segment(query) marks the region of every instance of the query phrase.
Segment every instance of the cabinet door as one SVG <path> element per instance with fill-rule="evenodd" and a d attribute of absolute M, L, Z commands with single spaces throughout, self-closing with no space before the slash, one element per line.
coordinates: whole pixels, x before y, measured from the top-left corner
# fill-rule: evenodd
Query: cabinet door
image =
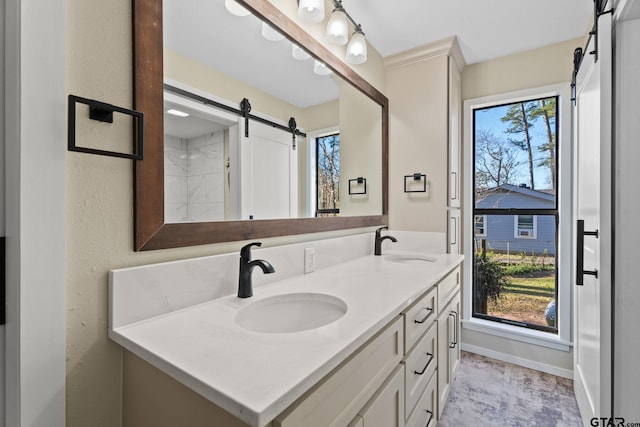
<path fill-rule="evenodd" d="M 455 373 L 458 367 L 460 359 L 460 294 L 458 293 L 451 302 L 449 309 L 449 321 L 450 329 L 449 334 L 451 338 L 449 346 L 449 367 L 451 382 L 455 377 Z"/>
<path fill-rule="evenodd" d="M 404 409 L 405 405 L 404 400 L 404 366 L 399 366 L 390 377 L 386 383 L 371 399 L 359 413 L 362 418 L 365 427 L 404 427 L 405 423 Z"/>
<path fill-rule="evenodd" d="M 453 58 L 449 57 L 449 130 L 448 128 L 449 139 L 448 143 L 449 147 L 449 197 L 448 206 L 459 208 L 461 199 L 460 190 L 460 150 L 462 102 L 461 97 L 461 76 Z"/>
<path fill-rule="evenodd" d="M 450 320 L 448 305 L 441 309 L 441 313 L 437 319 L 438 335 L 438 361 L 437 372 L 438 394 L 438 418 L 440 418 L 448 395 L 450 383 L 451 383 L 449 365 L 450 361 L 449 356 L 449 344 Z"/>
<path fill-rule="evenodd" d="M 460 231 L 461 227 L 460 220 L 461 220 L 460 209 L 448 209 L 449 222 L 448 227 L 447 232 L 448 230 L 449 253 L 456 254 L 461 253 L 461 238 Z"/>

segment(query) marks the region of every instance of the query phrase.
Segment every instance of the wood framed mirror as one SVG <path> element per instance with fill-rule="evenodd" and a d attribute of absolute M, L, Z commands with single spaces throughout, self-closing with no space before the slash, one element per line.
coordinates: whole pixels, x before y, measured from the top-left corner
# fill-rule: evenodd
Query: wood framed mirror
<path fill-rule="evenodd" d="M 381 107 L 381 160 L 381 174 L 382 206 L 379 215 L 307 218 L 268 219 L 169 223 L 165 222 L 164 131 L 163 19 L 162 0 L 133 0 L 134 47 L 134 109 L 145 113 L 144 146 L 144 160 L 135 163 L 135 203 L 134 222 L 135 226 L 134 247 L 136 251 L 151 250 L 273 237 L 385 225 L 388 223 L 388 102 L 387 98 L 326 48 L 269 2 L 262 0 L 238 0 L 239 3 L 294 43 L 305 48 L 312 56 L 326 64 L 337 75 Z"/>

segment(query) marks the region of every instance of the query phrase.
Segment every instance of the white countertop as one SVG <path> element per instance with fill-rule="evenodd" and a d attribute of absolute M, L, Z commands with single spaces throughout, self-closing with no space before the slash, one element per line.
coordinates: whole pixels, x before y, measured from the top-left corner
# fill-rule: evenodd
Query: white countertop
<path fill-rule="evenodd" d="M 243 299 L 232 296 L 203 303 L 109 330 L 109 336 L 127 349 L 199 393 L 238 418 L 255 427 L 261 427 L 272 420 L 432 286 L 457 266 L 464 258 L 460 255 L 438 254 L 422 254 L 436 258 L 436 262 L 401 263 L 370 255 L 300 276 L 296 276 L 254 289 L 254 297 Z M 335 322 L 316 329 L 291 333 L 264 333 L 252 332 L 237 325 L 233 319 L 239 309 L 266 297 L 294 292 L 314 292 L 328 294 L 342 299 L 348 306 L 347 313 Z"/>

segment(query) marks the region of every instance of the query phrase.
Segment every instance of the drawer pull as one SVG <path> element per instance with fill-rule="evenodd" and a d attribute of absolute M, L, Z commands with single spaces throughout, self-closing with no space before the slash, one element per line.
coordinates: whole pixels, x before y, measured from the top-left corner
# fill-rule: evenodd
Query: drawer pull
<path fill-rule="evenodd" d="M 414 320 L 414 323 L 422 324 L 430 317 L 433 312 L 433 309 L 428 307 L 426 307 L 422 310 L 427 310 L 427 314 L 423 319 L 419 320 Z"/>
<path fill-rule="evenodd" d="M 458 313 L 454 311 L 452 311 L 449 315 L 449 317 L 453 317 L 454 321 L 454 328 L 453 326 L 454 334 L 454 340 L 450 343 L 449 347 L 452 349 L 456 348 L 456 347 L 458 343 Z"/>
<path fill-rule="evenodd" d="M 428 427 L 430 424 L 433 418 L 433 412 L 428 410 L 424 410 L 429 414 L 429 416 L 428 420 L 425 426 L 426 427 Z"/>
<path fill-rule="evenodd" d="M 429 359 L 424 367 L 421 371 L 415 371 L 414 369 L 414 374 L 419 375 L 423 375 L 425 372 L 430 363 L 432 362 L 433 358 L 433 354 L 429 353 L 426 353 L 429 358 Z"/>

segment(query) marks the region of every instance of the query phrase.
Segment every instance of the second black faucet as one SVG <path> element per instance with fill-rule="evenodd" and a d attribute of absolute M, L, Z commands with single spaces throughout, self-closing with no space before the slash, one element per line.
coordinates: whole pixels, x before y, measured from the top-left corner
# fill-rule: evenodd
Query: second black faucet
<path fill-rule="evenodd" d="M 385 236 L 381 236 L 381 232 L 388 229 L 388 227 L 384 226 L 386 227 L 380 227 L 380 228 L 376 230 L 375 237 L 375 244 L 374 255 L 379 256 L 381 255 L 381 246 L 383 241 L 387 239 L 391 240 L 393 242 L 397 242 L 397 239 L 394 237 L 389 235 Z"/>

